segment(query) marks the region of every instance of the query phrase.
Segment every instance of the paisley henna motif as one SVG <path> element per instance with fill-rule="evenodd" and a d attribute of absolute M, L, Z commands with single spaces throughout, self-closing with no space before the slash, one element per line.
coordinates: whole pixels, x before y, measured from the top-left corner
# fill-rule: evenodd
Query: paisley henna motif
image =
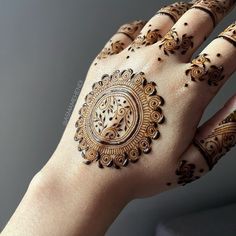
<path fill-rule="evenodd" d="M 218 67 L 214 65 L 210 65 L 211 61 L 209 58 L 208 54 L 202 54 L 192 61 L 190 68 L 186 70 L 186 75 L 190 77 L 193 82 L 201 81 L 205 81 L 211 86 L 218 86 L 218 83 L 222 80 L 224 79 L 223 70 L 224 72 L 223 66 Z M 189 86 L 187 82 L 185 86 Z"/>
<path fill-rule="evenodd" d="M 208 165 L 210 170 L 211 170 L 221 157 L 227 153 L 236 143 L 236 109 L 235 111 L 223 120 L 218 126 L 210 135 L 205 138 L 201 139 L 197 138 L 194 141 L 194 145 L 199 149 L 206 161 Z"/>
<path fill-rule="evenodd" d="M 230 10 L 233 5 L 235 1 L 231 0 L 224 0 L 226 1 L 218 0 L 196 0 L 198 1 L 194 1 L 194 6 L 193 4 L 192 8 L 196 8 L 204 11 L 208 13 L 212 19 L 214 26 L 218 23 L 223 16 Z"/>
<path fill-rule="evenodd" d="M 78 143 L 78 149 L 82 154 L 88 165 L 96 161 L 101 169 L 105 166 L 119 168 L 128 165 L 129 162 L 135 162 L 139 160 L 141 153 L 150 153 L 153 140 L 158 139 L 160 135 L 158 127 L 164 120 L 164 116 L 161 109 L 164 101 L 161 97 L 157 95 L 156 85 L 153 81 L 148 83 L 143 72 L 135 74 L 129 69 L 122 72 L 116 71 L 110 76 L 105 74 L 100 81 L 94 84 L 91 92 L 86 96 L 84 104 L 79 112 L 79 117 L 76 123 L 76 132 L 74 138 Z"/>
<path fill-rule="evenodd" d="M 234 23 L 232 24 L 221 33 L 218 37 L 219 37 L 223 38 L 231 43 L 236 47 L 236 23 Z"/>
<path fill-rule="evenodd" d="M 167 15 L 171 18 L 174 23 L 176 23 L 183 14 L 188 10 L 189 10 L 192 5 L 191 3 L 177 2 L 168 6 L 166 6 L 160 9 L 157 13 L 158 14 L 162 14 Z"/>
<path fill-rule="evenodd" d="M 159 48 L 163 50 L 165 55 L 170 56 L 168 55 L 173 54 L 177 51 L 181 51 L 179 52 L 184 55 L 190 48 L 193 48 L 194 44 L 192 40 L 193 38 L 193 36 L 187 36 L 187 34 L 183 34 L 181 38 L 178 35 L 177 31 L 173 28 L 167 33 L 161 42 L 159 46 Z"/>

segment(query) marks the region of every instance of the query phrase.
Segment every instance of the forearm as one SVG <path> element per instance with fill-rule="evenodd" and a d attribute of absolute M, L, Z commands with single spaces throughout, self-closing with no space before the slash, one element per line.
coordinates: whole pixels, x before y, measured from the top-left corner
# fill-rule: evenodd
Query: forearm
<path fill-rule="evenodd" d="M 21 235 L 28 236 L 44 236 L 51 235 L 61 236 L 74 235 L 103 235 L 113 221 L 127 203 L 128 199 L 127 195 L 121 187 L 109 185 L 109 176 L 102 172 L 95 171 L 98 168 L 89 167 L 78 162 L 78 158 L 66 156 L 54 156 L 40 173 L 35 176 L 30 185 L 23 199 L 11 219 L 2 233 L 2 236 L 17 236 Z"/>

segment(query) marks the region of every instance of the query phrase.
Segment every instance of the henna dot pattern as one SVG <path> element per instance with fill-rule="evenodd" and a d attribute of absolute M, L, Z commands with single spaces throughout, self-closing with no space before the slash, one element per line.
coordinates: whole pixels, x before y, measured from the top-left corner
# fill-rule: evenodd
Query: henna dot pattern
<path fill-rule="evenodd" d="M 111 75 L 104 75 L 101 80 L 93 85 L 92 90 L 85 98 L 85 102 L 79 112 L 79 117 L 76 123 L 76 132 L 74 138 L 78 143 L 78 150 L 82 152 L 86 164 L 90 164 L 97 161 L 99 168 L 108 167 L 120 168 L 126 166 L 131 162 L 134 163 L 138 161 L 142 153 L 150 153 L 152 142 L 160 137 L 158 126 L 163 123 L 164 117 L 161 107 L 163 106 L 164 102 L 163 98 L 158 95 L 155 82 L 148 82 L 144 73 L 135 73 L 130 69 L 122 71 L 116 71 Z"/>

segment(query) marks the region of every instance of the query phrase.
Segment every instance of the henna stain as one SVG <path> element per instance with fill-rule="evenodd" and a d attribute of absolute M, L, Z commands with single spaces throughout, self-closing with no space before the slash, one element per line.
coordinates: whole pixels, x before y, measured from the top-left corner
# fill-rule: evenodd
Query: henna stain
<path fill-rule="evenodd" d="M 211 170 L 221 157 L 227 153 L 236 143 L 236 110 L 232 113 L 221 122 L 219 124 L 212 132 L 212 133 L 205 138 L 201 139 L 197 138 L 195 138 L 193 143 L 199 150 L 201 152 L 209 167 L 209 170 Z"/>
<path fill-rule="evenodd" d="M 187 36 L 187 34 L 183 34 L 181 38 L 181 40 L 175 28 L 172 28 L 165 36 L 161 42 L 159 46 L 159 48 L 163 50 L 165 55 L 170 56 L 168 55 L 173 54 L 177 51 L 181 51 L 179 52 L 183 55 L 191 48 L 193 48 L 194 44 L 192 40 L 193 40 L 193 36 Z"/>
<path fill-rule="evenodd" d="M 190 68 L 185 71 L 186 75 L 190 77 L 193 82 L 201 81 L 205 81 L 207 82 L 209 86 L 218 86 L 218 83 L 226 77 L 223 74 L 224 69 L 223 66 L 218 67 L 214 65 L 211 65 L 211 61 L 209 58 L 208 54 L 203 54 L 201 55 L 200 55 L 192 61 Z M 188 87 L 189 84 L 187 83 L 186 82 L 185 87 Z"/>
<path fill-rule="evenodd" d="M 157 95 L 156 84 L 153 82 L 148 82 L 143 72 L 135 74 L 129 69 L 122 72 L 116 71 L 110 76 L 105 74 L 100 81 L 94 84 L 92 90 L 85 98 L 85 102 L 79 112 L 79 117 L 76 123 L 76 133 L 74 137 L 75 141 L 79 142 L 78 146 L 78 150 L 82 152 L 86 164 L 90 164 L 97 161 L 99 168 L 108 167 L 120 168 L 129 164 L 127 163 L 138 161 L 142 153 L 149 153 L 151 150 L 151 145 L 153 141 L 159 138 L 160 134 L 158 128 L 159 124 L 163 123 L 164 117 L 161 107 L 164 102 L 163 98 Z"/>

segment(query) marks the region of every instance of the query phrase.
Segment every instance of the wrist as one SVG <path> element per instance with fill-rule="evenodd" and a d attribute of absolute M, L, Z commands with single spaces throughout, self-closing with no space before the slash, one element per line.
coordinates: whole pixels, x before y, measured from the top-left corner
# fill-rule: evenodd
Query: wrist
<path fill-rule="evenodd" d="M 130 192 L 125 189 L 117 176 L 115 178 L 111 170 L 101 170 L 95 165 L 87 166 L 80 161 L 82 158 L 59 151 L 60 147 L 43 169 L 36 175 L 31 184 L 29 189 L 30 195 L 38 201 L 40 205 L 44 205 L 50 213 L 50 209 L 58 209 L 56 217 L 55 221 L 59 224 L 66 225 L 68 226 L 68 231 L 58 235 L 68 235 L 73 229 L 73 233 L 80 235 L 104 235 L 104 233 L 120 212 L 131 199 Z M 69 222 L 65 224 L 65 220 Z"/>

